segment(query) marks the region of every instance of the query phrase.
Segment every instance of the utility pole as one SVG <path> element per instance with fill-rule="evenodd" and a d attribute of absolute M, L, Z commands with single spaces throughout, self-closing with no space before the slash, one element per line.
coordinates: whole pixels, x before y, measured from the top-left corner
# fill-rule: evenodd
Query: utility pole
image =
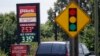
<path fill-rule="evenodd" d="M 95 36 L 95 55 L 98 56 L 99 56 L 98 50 L 99 46 L 98 48 L 99 45 L 98 42 L 99 44 L 98 39 L 99 39 L 98 36 L 98 24 L 99 26 L 98 21 L 99 21 L 98 18 L 98 1 L 100 0 L 94 0 L 94 12 L 95 24 L 94 23 L 96 33 Z"/>

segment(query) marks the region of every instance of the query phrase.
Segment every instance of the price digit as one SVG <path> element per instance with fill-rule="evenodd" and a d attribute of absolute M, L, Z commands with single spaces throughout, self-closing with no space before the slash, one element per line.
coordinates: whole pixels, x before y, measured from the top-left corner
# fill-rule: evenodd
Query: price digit
<path fill-rule="evenodd" d="M 32 42 L 32 41 L 34 38 L 34 36 L 24 36 L 26 37 L 22 36 L 22 42 Z"/>
<path fill-rule="evenodd" d="M 33 29 L 33 27 L 21 27 L 21 32 L 24 33 L 30 32 L 31 33 Z"/>
<path fill-rule="evenodd" d="M 25 38 L 26 37 L 22 36 L 22 42 L 25 42 Z"/>
<path fill-rule="evenodd" d="M 32 41 L 34 37 L 32 36 L 27 36 L 26 38 L 26 42 L 32 42 Z"/>

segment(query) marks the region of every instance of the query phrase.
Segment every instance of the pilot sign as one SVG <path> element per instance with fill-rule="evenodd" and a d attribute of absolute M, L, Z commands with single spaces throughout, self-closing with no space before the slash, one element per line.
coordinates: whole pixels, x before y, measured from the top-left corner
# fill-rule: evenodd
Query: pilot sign
<path fill-rule="evenodd" d="M 17 4 L 17 16 L 18 30 L 17 28 L 18 34 L 18 40 L 22 42 L 27 42 L 38 41 L 39 35 L 39 27 L 40 23 L 39 12 L 39 3 L 30 3 L 28 4 Z"/>

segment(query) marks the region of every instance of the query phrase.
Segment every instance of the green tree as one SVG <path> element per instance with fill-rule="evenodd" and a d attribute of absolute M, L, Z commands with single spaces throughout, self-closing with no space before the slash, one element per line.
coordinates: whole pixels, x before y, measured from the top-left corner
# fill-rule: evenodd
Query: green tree
<path fill-rule="evenodd" d="M 58 13 L 58 16 L 62 10 L 66 8 L 67 2 L 67 0 L 56 0 L 58 1 L 54 3 L 54 9 L 50 8 L 48 11 L 48 18 L 51 22 L 53 25 L 53 29 L 52 30 L 56 29 L 55 28 L 55 24 L 54 26 L 55 23 L 55 20 L 54 20 Z M 65 32 L 58 26 L 60 25 L 57 25 L 57 29 L 58 33 L 57 31 L 58 37 L 62 37 L 64 41 L 65 40 L 69 37 L 65 34 Z M 53 33 L 54 33 L 54 32 L 53 31 Z"/>
<path fill-rule="evenodd" d="M 89 25 L 86 27 L 85 28 L 80 34 L 80 39 L 79 37 L 80 41 L 80 42 L 85 43 L 90 50 L 93 51 L 94 51 L 94 43 L 95 39 L 94 41 L 95 37 L 94 39 L 95 34 L 95 30 L 93 26 Z"/>
<path fill-rule="evenodd" d="M 47 21 L 46 24 L 41 24 L 41 36 L 45 38 L 45 37 L 49 38 L 47 37 L 52 37 L 53 35 L 52 31 L 53 32 L 52 28 L 53 30 L 53 26 L 51 22 L 49 21 Z"/>
<path fill-rule="evenodd" d="M 11 13 L 0 14 L 0 33 L 1 33 L 0 37 L 1 43 L 0 41 L 1 45 L 0 46 L 3 51 L 4 49 L 6 53 L 7 52 L 9 51 L 10 44 L 12 44 L 16 42 L 16 33 L 15 35 L 17 27 L 17 22 L 16 24 L 17 21 L 15 13 L 11 12 Z"/>

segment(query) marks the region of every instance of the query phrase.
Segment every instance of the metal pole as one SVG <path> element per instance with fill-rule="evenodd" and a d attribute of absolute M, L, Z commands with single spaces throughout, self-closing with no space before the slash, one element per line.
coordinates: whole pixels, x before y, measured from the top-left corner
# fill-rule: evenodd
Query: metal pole
<path fill-rule="evenodd" d="M 78 36 L 74 38 L 71 38 L 70 40 L 70 56 L 78 56 Z"/>
<path fill-rule="evenodd" d="M 55 39 L 57 42 L 57 25 L 58 24 L 54 23 L 55 31 Z"/>
<path fill-rule="evenodd" d="M 94 24 L 96 33 L 95 38 L 95 55 L 98 56 L 99 56 L 98 51 L 98 44 L 99 46 L 98 42 L 99 44 L 98 39 L 99 39 L 98 36 L 98 24 L 99 26 L 98 21 L 98 0 L 94 0 L 94 14 L 95 18 L 94 16 L 95 20 L 95 26 Z"/>
<path fill-rule="evenodd" d="M 70 56 L 74 56 L 74 39 L 70 38 Z"/>
<path fill-rule="evenodd" d="M 54 27 L 55 29 L 54 28 L 55 39 L 57 42 L 57 25 L 54 21 Z M 56 18 L 56 12 L 54 12 L 54 18 Z"/>
<path fill-rule="evenodd" d="M 78 51 L 79 53 L 78 48 L 79 50 L 78 45 L 78 36 L 74 37 L 76 38 L 70 38 L 70 56 L 78 56 Z M 78 0 L 72 0 L 70 1 L 74 1 L 78 3 Z"/>

